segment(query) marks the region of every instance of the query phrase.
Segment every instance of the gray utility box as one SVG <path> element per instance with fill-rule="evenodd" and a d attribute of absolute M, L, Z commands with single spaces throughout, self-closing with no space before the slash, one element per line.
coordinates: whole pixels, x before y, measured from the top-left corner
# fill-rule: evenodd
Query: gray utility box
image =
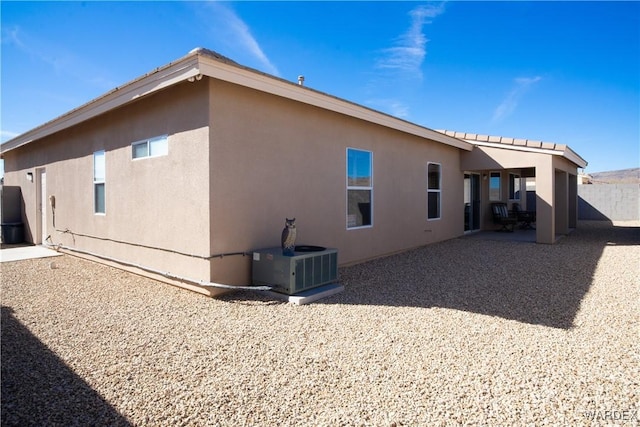
<path fill-rule="evenodd" d="M 318 250 L 300 252 L 297 248 L 315 248 L 313 247 L 297 247 L 293 256 L 286 256 L 282 254 L 282 249 L 278 247 L 258 250 L 253 252 L 252 273 L 252 281 L 254 285 L 263 285 L 272 286 L 274 291 L 290 295 L 337 281 L 338 270 L 337 265 L 337 249 L 314 247 Z"/>

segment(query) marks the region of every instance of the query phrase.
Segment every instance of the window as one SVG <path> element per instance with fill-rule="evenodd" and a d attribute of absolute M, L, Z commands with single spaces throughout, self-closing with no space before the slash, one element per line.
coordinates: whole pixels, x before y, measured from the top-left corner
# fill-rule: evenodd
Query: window
<path fill-rule="evenodd" d="M 490 172 L 489 189 L 489 199 L 492 201 L 501 201 L 501 172 Z"/>
<path fill-rule="evenodd" d="M 372 195 L 373 191 L 372 170 L 372 152 L 348 148 L 347 151 L 347 228 L 355 228 L 372 226 Z"/>
<path fill-rule="evenodd" d="M 427 219 L 429 220 L 441 218 L 441 165 L 437 163 L 428 163 L 427 168 Z"/>
<path fill-rule="evenodd" d="M 168 154 L 168 139 L 166 135 L 132 143 L 132 159 L 136 159 L 162 156 Z"/>
<path fill-rule="evenodd" d="M 105 150 L 94 152 L 93 161 L 94 169 L 93 174 L 94 196 L 94 213 L 99 214 L 106 214 L 105 203 Z"/>
<path fill-rule="evenodd" d="M 509 200 L 520 200 L 520 176 L 517 174 L 510 173 L 509 176 Z"/>

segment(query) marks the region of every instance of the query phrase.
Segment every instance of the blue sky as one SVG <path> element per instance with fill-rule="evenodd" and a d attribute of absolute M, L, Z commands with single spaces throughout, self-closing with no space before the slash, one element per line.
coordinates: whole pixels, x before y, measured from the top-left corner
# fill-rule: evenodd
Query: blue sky
<path fill-rule="evenodd" d="M 293 81 L 302 73 L 308 86 L 431 128 L 566 143 L 588 161 L 587 173 L 640 166 L 640 2 L 336 2 L 1 2 L 1 103 L 0 134 L 3 142 L 179 57 L 198 46 L 212 49 L 242 64 Z"/>

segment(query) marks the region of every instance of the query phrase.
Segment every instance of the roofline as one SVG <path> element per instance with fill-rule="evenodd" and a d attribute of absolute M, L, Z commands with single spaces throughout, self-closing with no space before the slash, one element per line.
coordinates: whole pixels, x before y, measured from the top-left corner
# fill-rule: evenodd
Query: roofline
<path fill-rule="evenodd" d="M 180 59 L 158 68 L 140 77 L 114 89 L 62 115 L 20 135 L 0 145 L 0 153 L 4 153 L 78 124 L 157 91 L 199 74 L 197 59 L 194 55 L 188 55 Z"/>
<path fill-rule="evenodd" d="M 537 141 L 497 136 L 480 135 L 468 133 L 444 130 L 439 130 L 439 132 L 462 139 L 474 145 L 519 151 L 541 153 L 562 156 L 576 165 L 580 168 L 585 168 L 589 163 L 567 145 L 549 142 Z"/>
<path fill-rule="evenodd" d="M 468 151 L 472 150 L 473 146 L 467 142 L 431 129 L 329 94 L 277 77 L 238 64 L 225 58 L 221 61 L 218 55 L 205 49 L 199 49 L 203 54 L 201 65 L 201 74 L 217 79 L 229 82 L 286 98 L 356 118 L 438 142 Z"/>
<path fill-rule="evenodd" d="M 208 49 L 196 48 L 183 57 L 114 89 L 58 117 L 20 135 L 0 145 L 0 155 L 7 152 L 78 124 L 160 90 L 184 81 L 193 81 L 194 77 L 206 76 L 247 87 L 349 116 L 468 151 L 473 150 L 473 145 L 466 141 L 337 97 L 241 65 Z"/>

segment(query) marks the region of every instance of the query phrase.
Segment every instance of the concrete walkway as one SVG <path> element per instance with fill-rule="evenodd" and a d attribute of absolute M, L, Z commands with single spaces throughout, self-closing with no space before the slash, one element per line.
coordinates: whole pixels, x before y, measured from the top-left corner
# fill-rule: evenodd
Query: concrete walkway
<path fill-rule="evenodd" d="M 42 246 L 19 246 L 17 247 L 11 247 L 0 250 L 0 263 L 30 259 L 50 257 L 61 256 L 62 254 Z"/>

